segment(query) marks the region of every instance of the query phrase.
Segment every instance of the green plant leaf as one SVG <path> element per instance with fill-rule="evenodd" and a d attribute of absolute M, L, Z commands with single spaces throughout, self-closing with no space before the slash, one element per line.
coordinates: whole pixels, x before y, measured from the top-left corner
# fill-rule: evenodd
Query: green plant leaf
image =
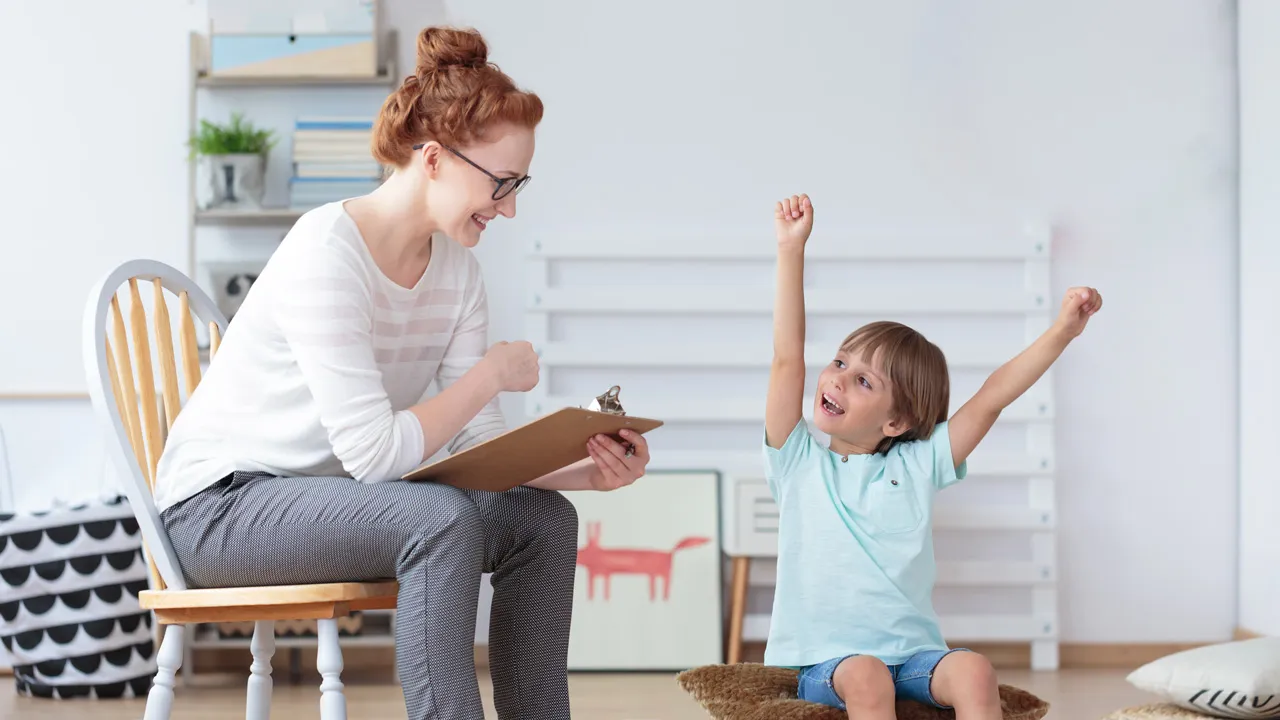
<path fill-rule="evenodd" d="M 272 130 L 255 127 L 252 123 L 245 120 L 242 113 L 233 113 L 230 122 L 226 124 L 219 124 L 202 118 L 199 123 L 199 131 L 190 138 L 189 147 L 193 155 L 252 154 L 266 155 L 275 145 L 277 141 Z"/>

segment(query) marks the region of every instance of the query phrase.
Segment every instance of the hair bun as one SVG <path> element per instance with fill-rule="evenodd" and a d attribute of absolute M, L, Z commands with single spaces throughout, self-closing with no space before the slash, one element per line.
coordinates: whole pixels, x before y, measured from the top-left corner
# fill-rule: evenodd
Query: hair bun
<path fill-rule="evenodd" d="M 417 33 L 417 64 L 414 74 L 406 76 L 398 89 L 387 96 L 375 122 L 371 147 L 375 159 L 380 163 L 400 169 L 406 167 L 414 155 L 412 146 L 432 139 L 445 145 L 464 146 L 484 137 L 489 129 L 501 124 L 533 130 L 542 121 L 543 101 L 535 94 L 519 89 L 511 78 L 489 61 L 487 45 L 480 33 L 471 28 L 429 27 Z"/>
<path fill-rule="evenodd" d="M 461 29 L 446 27 L 427 27 L 420 32 L 417 44 L 417 73 L 421 75 L 450 66 L 456 66 L 478 68 L 487 64 L 487 46 L 481 34 L 473 29 Z"/>

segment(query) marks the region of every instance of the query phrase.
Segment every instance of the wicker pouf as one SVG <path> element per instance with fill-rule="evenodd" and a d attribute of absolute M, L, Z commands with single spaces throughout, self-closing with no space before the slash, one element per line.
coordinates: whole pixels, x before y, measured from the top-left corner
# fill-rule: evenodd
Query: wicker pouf
<path fill-rule="evenodd" d="M 41 513 L 0 515 L 0 640 L 10 655 L 19 694 L 49 698 L 115 698 L 145 695 L 156 670 L 151 614 L 140 609 L 137 594 L 148 587 L 148 573 L 138 526 L 127 500 L 122 496 Z"/>

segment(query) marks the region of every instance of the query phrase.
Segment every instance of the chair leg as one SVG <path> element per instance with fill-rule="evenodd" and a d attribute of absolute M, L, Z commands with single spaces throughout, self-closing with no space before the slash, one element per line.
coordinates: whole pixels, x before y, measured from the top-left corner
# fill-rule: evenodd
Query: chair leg
<path fill-rule="evenodd" d="M 748 586 L 750 571 L 750 557 L 739 556 L 732 559 L 732 588 L 727 658 L 727 664 L 735 664 L 741 661 L 743 640 L 742 638 Z"/>
<path fill-rule="evenodd" d="M 256 621 L 251 644 L 251 650 L 253 658 L 247 690 L 246 705 L 246 720 L 268 720 L 270 713 L 270 707 L 273 685 L 271 674 L 272 670 L 272 660 L 275 650 L 274 621 Z"/>
<path fill-rule="evenodd" d="M 342 657 L 336 620 L 331 618 L 318 620 L 317 668 L 322 677 L 320 715 L 321 720 L 346 720 L 346 700 L 343 693 L 344 687 L 340 677 L 344 666 Z"/>
<path fill-rule="evenodd" d="M 171 713 L 177 672 L 182 663 L 185 626 L 178 624 L 163 626 L 163 636 L 157 656 L 158 670 L 148 694 L 143 720 L 168 720 Z"/>

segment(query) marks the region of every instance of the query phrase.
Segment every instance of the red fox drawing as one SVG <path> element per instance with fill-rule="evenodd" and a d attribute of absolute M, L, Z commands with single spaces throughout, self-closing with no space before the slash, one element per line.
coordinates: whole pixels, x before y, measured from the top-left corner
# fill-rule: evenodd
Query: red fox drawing
<path fill-rule="evenodd" d="M 672 561 L 675 552 L 709 543 L 711 538 L 701 537 L 688 537 L 681 540 L 669 551 L 625 548 L 605 548 L 600 545 L 600 522 L 589 522 L 587 526 L 588 542 L 578 550 L 577 564 L 586 568 L 588 576 L 587 599 L 594 599 L 595 580 L 598 575 L 603 580 L 604 600 L 608 601 L 610 597 L 610 579 L 613 574 L 641 574 L 649 576 L 649 601 L 655 601 L 658 578 L 663 579 L 663 600 L 669 600 Z"/>

